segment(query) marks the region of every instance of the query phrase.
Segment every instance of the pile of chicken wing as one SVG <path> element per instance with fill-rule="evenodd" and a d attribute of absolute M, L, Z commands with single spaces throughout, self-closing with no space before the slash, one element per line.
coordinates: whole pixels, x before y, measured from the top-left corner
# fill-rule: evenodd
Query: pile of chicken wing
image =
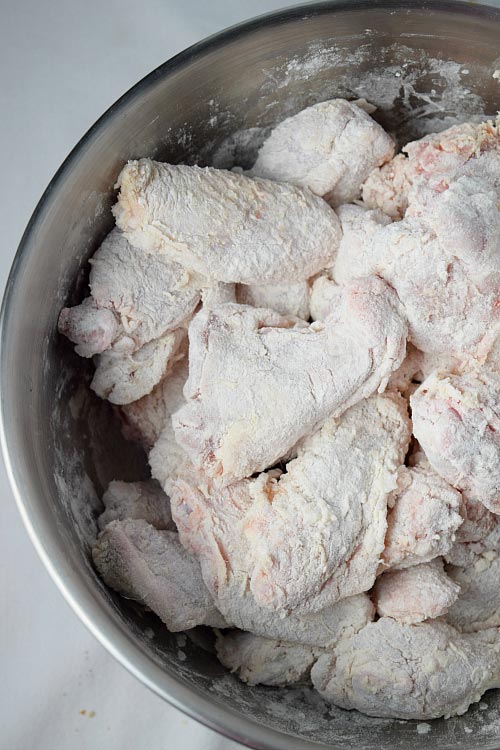
<path fill-rule="evenodd" d="M 215 628 L 218 659 L 248 684 L 286 685 L 311 682 L 326 701 L 374 716 L 426 719 L 462 713 L 488 689 L 500 685 L 500 131 L 496 123 L 461 124 L 409 144 L 396 156 L 393 140 L 370 115 L 367 102 L 335 100 L 318 103 L 279 123 L 263 144 L 249 172 L 160 163 L 146 158 L 127 163 L 119 176 L 114 228 L 91 259 L 90 297 L 60 314 L 59 328 L 96 367 L 90 388 L 117 407 L 126 439 L 140 442 L 149 456 L 152 479 L 145 482 L 112 481 L 105 493 L 92 559 L 107 585 L 154 611 L 172 632 L 204 625 Z"/>

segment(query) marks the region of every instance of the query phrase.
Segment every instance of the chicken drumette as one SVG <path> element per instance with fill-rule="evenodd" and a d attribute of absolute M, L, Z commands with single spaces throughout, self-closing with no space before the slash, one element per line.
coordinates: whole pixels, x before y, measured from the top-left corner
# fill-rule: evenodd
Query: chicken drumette
<path fill-rule="evenodd" d="M 365 109 L 365 101 L 351 102 L 339 99 L 316 103 L 281 122 L 262 145 L 250 174 L 308 188 L 318 195 L 322 195 L 334 206 L 351 201 L 359 197 L 362 184 L 372 170 L 388 161 L 394 155 L 394 143 L 388 134 L 373 120 Z"/>
<path fill-rule="evenodd" d="M 196 467 L 221 484 L 226 484 L 266 469 L 287 454 L 302 437 L 308 434 L 330 415 L 340 415 L 345 409 L 379 389 L 383 389 L 391 372 L 398 367 L 404 356 L 406 327 L 396 296 L 380 279 L 373 277 L 354 282 L 344 289 L 339 305 L 323 322 L 308 326 L 265 310 L 235 305 L 227 305 L 197 314 L 190 327 L 190 374 L 184 392 L 188 403 L 173 416 L 176 438 Z"/>
<path fill-rule="evenodd" d="M 319 657 L 311 672 L 312 682 L 324 699 L 347 709 L 357 709 L 368 715 L 407 719 L 428 719 L 465 713 L 471 704 L 479 700 L 486 690 L 500 686 L 500 645 L 497 628 L 491 628 L 480 633 L 462 634 L 445 622 L 433 621 L 410 625 L 400 624 L 389 618 L 381 618 L 377 622 L 371 623 L 350 639 L 341 641 L 338 648 Z"/>
<path fill-rule="evenodd" d="M 117 224 L 134 247 L 155 254 L 163 254 L 182 265 L 189 273 L 201 276 L 200 285 L 208 281 L 235 282 L 249 284 L 266 284 L 292 282 L 310 277 L 332 262 L 342 232 L 335 213 L 322 199 L 299 187 L 260 179 L 251 179 L 240 174 L 217 169 L 165 164 L 146 159 L 127 163 L 118 179 L 119 192 L 118 201 L 113 210 Z"/>

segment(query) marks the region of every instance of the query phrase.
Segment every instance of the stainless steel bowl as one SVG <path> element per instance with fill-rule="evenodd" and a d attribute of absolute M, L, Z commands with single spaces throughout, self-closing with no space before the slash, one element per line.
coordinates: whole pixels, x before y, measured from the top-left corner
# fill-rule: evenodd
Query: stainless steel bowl
<path fill-rule="evenodd" d="M 154 618 L 104 588 L 88 560 L 101 488 L 112 478 L 134 479 L 145 472 L 144 458 L 123 442 L 110 409 L 87 393 L 82 382 L 82 363 L 56 332 L 57 315 L 63 304 L 78 302 L 85 293 L 86 262 L 110 228 L 115 178 L 126 159 L 150 155 L 161 159 L 231 166 L 234 161 L 247 165 L 269 126 L 308 105 L 334 96 L 367 98 L 378 106 L 377 118 L 402 141 L 479 114 L 494 114 L 500 107 L 500 87 L 493 75 L 500 62 L 500 10 L 485 5 L 456 2 L 399 2 L 366 0 L 309 5 L 272 14 L 221 33 L 193 47 L 154 71 L 112 106 L 77 145 L 47 188 L 28 226 L 13 265 L 3 304 L 1 327 L 2 442 L 10 479 L 19 508 L 34 544 L 56 584 L 83 622 L 119 661 L 148 686 L 177 707 L 215 729 L 255 748 L 398 748 L 500 748 L 500 696 L 495 692 L 487 696 L 488 710 L 473 709 L 464 717 L 432 722 L 430 734 L 420 734 L 415 723 L 372 719 L 326 706 L 308 690 L 246 687 L 221 667 L 208 648 L 204 634 L 197 634 L 183 645 Z"/>

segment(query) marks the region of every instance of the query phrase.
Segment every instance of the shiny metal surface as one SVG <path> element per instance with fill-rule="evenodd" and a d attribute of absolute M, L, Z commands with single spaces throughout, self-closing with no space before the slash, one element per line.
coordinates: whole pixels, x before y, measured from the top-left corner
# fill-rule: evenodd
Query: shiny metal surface
<path fill-rule="evenodd" d="M 168 160 L 207 163 L 215 157 L 219 165 L 251 161 L 253 149 L 270 125 L 309 104 L 337 95 L 353 98 L 363 96 L 379 105 L 379 120 L 402 140 L 477 114 L 493 114 L 500 108 L 500 87 L 491 74 L 500 66 L 500 10 L 485 5 L 456 2 L 369 2 L 313 4 L 260 18 L 201 42 L 156 70 L 119 100 L 82 139 L 51 182 L 30 221 L 14 263 L 5 294 L 1 325 L 2 444 L 12 486 L 31 539 L 55 582 L 83 622 L 130 671 L 161 696 L 204 723 L 255 748 L 391 748 L 500 748 L 500 695 L 488 694 L 488 712 L 475 708 L 465 717 L 433 722 L 430 734 L 419 734 L 415 723 L 375 720 L 325 706 L 306 691 L 248 688 L 226 673 L 198 637 L 183 646 L 187 659 L 180 660 L 178 642 L 156 620 L 105 589 L 88 562 L 101 488 L 111 478 L 133 479 L 145 472 L 144 459 L 120 439 L 111 411 L 82 389 L 82 363 L 55 331 L 61 305 L 76 302 L 85 294 L 86 261 L 110 227 L 114 180 L 126 159 L 149 155 Z M 251 140 L 239 138 L 237 147 L 220 146 L 233 132 L 254 127 Z"/>

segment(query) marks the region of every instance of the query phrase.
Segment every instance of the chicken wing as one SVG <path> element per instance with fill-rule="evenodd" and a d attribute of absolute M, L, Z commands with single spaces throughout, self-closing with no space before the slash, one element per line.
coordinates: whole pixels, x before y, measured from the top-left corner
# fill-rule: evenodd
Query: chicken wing
<path fill-rule="evenodd" d="M 430 226 L 428 216 L 417 218 L 409 218 L 382 228 L 374 235 L 369 253 L 374 262 L 371 271 L 380 275 L 395 289 L 404 307 L 408 320 L 410 341 L 423 352 L 457 355 L 466 353 L 478 358 L 487 354 L 500 319 L 498 301 L 500 294 L 500 275 L 497 264 L 492 263 L 489 251 L 483 255 L 480 243 L 470 243 L 466 251 L 458 244 L 454 246 L 440 228 L 439 237 Z"/>
<path fill-rule="evenodd" d="M 367 590 L 372 586 L 384 544 L 387 497 L 396 485 L 397 470 L 404 459 L 411 431 L 404 401 L 396 397 L 373 396 L 348 410 L 339 420 L 330 419 L 313 435 L 302 442 L 297 451 L 297 458 L 288 463 L 285 474 L 273 470 L 254 479 L 246 479 L 222 489 L 216 489 L 198 475 L 177 479 L 170 488 L 173 516 L 184 544 L 200 561 L 206 586 L 219 599 L 228 583 L 228 570 L 241 577 L 240 589 L 249 587 L 259 605 L 278 611 L 314 611 L 345 597 Z"/>
<path fill-rule="evenodd" d="M 149 342 L 179 328 L 193 313 L 200 299 L 200 291 L 189 285 L 189 276 L 181 266 L 162 255 L 145 253 L 133 247 L 119 230 L 114 228 L 91 259 L 90 283 L 91 295 L 78 307 L 62 309 L 59 324 L 59 330 L 78 345 L 75 350 L 81 356 L 92 356 L 108 350 L 114 343 L 117 351 L 135 352 Z"/>
<path fill-rule="evenodd" d="M 410 468 L 401 468 L 398 479 L 398 490 L 387 518 L 387 529 L 381 566 L 382 570 L 389 568 L 405 568 L 429 561 L 438 556 L 446 554 L 452 547 L 457 533 L 463 521 L 461 494 L 431 469 L 421 465 Z"/>
<path fill-rule="evenodd" d="M 381 280 L 372 277 L 355 282 L 343 290 L 340 304 L 323 323 L 298 325 L 269 311 L 237 305 L 227 305 L 197 314 L 190 327 L 190 371 L 185 390 L 187 402 L 173 417 L 176 438 L 196 467 L 221 484 L 226 484 L 265 469 L 287 454 L 300 438 L 312 431 L 330 415 L 340 415 L 345 409 L 379 389 L 383 390 L 391 372 L 398 367 L 404 357 L 406 326 L 395 295 Z"/>
<path fill-rule="evenodd" d="M 442 559 L 438 558 L 426 563 L 415 565 L 409 568 L 385 573 L 378 578 L 375 584 L 373 592 L 373 599 L 379 615 L 389 617 L 401 623 L 411 624 L 443 616 L 458 598 L 461 589 L 456 578 L 450 578 L 444 571 Z"/>
<path fill-rule="evenodd" d="M 313 193 L 324 196 L 333 205 L 350 202 L 359 197 L 362 184 L 372 170 L 388 161 L 394 155 L 394 141 L 356 102 L 335 99 L 313 105 L 286 119 L 276 126 L 259 150 L 256 162 L 251 171 L 253 175 L 309 188 Z"/>
<path fill-rule="evenodd" d="M 129 404 L 138 400 L 151 393 L 154 387 L 164 379 L 177 360 L 184 357 L 186 345 L 186 330 L 182 327 L 166 334 L 160 338 L 149 342 L 136 351 L 124 351 L 113 349 L 104 352 L 96 357 L 96 370 L 90 386 L 99 397 L 109 400 L 112 404 L 122 405 Z"/>
<path fill-rule="evenodd" d="M 411 398 L 414 433 L 422 446 L 430 463 L 437 472 L 449 482 L 466 493 L 470 497 L 481 502 L 492 512 L 500 513 L 500 404 L 498 398 L 500 390 L 500 375 L 484 369 L 478 372 L 455 376 L 437 372 L 428 377 Z"/>
<path fill-rule="evenodd" d="M 356 709 L 371 716 L 411 719 L 430 719 L 464 714 L 471 704 L 478 701 L 486 690 L 500 686 L 500 644 L 496 627 L 478 633 L 462 634 L 445 622 L 433 621 L 410 625 L 400 624 L 389 618 L 382 618 L 369 624 L 349 640 L 341 642 L 333 652 L 321 655 L 311 670 L 312 681 L 324 699 L 346 709 Z"/>
<path fill-rule="evenodd" d="M 323 201 L 308 190 L 267 180 L 252 179 L 230 171 L 181 165 L 172 165 L 142 159 L 129 162 L 120 173 L 117 184 L 120 189 L 117 203 L 113 209 L 117 224 L 134 247 L 170 258 L 180 264 L 188 271 L 209 280 L 250 284 L 292 283 L 306 279 L 331 264 L 340 240 L 340 227 L 335 212 Z"/>
<path fill-rule="evenodd" d="M 460 123 L 441 132 L 428 135 L 417 141 L 408 143 L 402 150 L 407 154 L 412 182 L 418 181 L 425 184 L 437 193 L 445 191 L 453 180 L 461 175 L 481 174 L 487 179 L 496 172 L 492 186 L 499 182 L 498 171 L 500 160 L 500 141 L 498 127 L 498 122 L 487 121 L 482 123 Z M 497 165 L 492 169 L 486 168 L 491 156 Z"/>
<path fill-rule="evenodd" d="M 481 124 L 467 123 L 459 124 L 439 133 L 432 134 L 406 145 L 403 149 L 405 153 L 396 155 L 391 161 L 370 173 L 362 188 L 363 201 L 371 208 L 378 208 L 396 220 L 404 217 L 408 206 L 418 194 L 422 187 L 428 187 L 436 194 L 444 192 L 455 179 L 461 176 L 479 176 L 497 191 L 500 185 L 500 142 L 497 123 L 487 122 Z"/>
<path fill-rule="evenodd" d="M 200 624 L 206 624 L 215 627 L 226 627 L 227 623 L 215 606 L 203 583 L 198 563 L 182 546 L 175 532 L 158 530 L 144 520 L 122 520 L 109 523 L 99 537 L 92 551 L 94 563 L 105 583 L 126 597 L 141 602 L 157 614 L 172 632 L 188 629 Z"/>
<path fill-rule="evenodd" d="M 203 581 L 198 563 L 181 544 L 176 533 L 158 530 L 144 520 L 122 520 L 109 523 L 99 537 L 93 549 L 94 562 L 105 583 L 126 597 L 141 602 L 157 614 L 172 632 L 205 624 L 216 627 L 236 626 L 268 638 L 306 644 L 310 646 L 332 647 L 342 638 L 350 637 L 373 619 L 374 606 L 366 595 L 352 597 L 327 608 L 320 612 L 307 615 L 286 615 L 267 611 L 258 606 L 249 592 L 237 587 L 233 589 L 231 597 L 219 596 L 212 597 Z"/>

